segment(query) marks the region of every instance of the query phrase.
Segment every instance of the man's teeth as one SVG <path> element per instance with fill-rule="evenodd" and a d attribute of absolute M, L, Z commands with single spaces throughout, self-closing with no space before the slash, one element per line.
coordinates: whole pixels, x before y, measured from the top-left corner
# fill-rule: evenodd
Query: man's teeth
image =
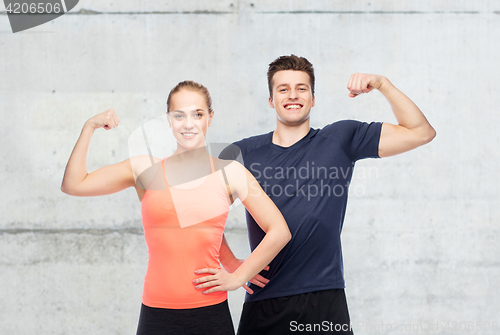
<path fill-rule="evenodd" d="M 193 136 L 196 134 L 194 133 L 181 133 L 185 136 Z"/>
<path fill-rule="evenodd" d="M 288 109 L 299 109 L 302 107 L 299 105 L 289 105 L 285 107 Z"/>

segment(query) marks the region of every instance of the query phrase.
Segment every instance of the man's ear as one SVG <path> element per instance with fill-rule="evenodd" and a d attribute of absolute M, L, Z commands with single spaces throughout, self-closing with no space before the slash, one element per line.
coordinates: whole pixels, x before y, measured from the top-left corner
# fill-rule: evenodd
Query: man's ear
<path fill-rule="evenodd" d="M 271 97 L 269 97 L 268 103 L 269 101 L 269 106 L 274 109 L 275 107 L 273 101 Z"/>
<path fill-rule="evenodd" d="M 311 107 L 314 107 L 315 105 L 315 96 L 313 95 L 312 99 L 312 103 Z"/>

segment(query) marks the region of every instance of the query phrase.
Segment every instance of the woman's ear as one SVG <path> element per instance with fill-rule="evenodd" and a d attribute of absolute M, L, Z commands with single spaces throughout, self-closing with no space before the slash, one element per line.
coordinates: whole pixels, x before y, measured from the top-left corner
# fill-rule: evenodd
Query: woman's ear
<path fill-rule="evenodd" d="M 169 113 L 167 112 L 166 114 L 168 123 L 170 128 L 172 127 Z"/>
<path fill-rule="evenodd" d="M 209 115 L 208 126 L 210 126 L 213 119 L 214 114 L 215 114 L 214 110 L 213 109 Z"/>

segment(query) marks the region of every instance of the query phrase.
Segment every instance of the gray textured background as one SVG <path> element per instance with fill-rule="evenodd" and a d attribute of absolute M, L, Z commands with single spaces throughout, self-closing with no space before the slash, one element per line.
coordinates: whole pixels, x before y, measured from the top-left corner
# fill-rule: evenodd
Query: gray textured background
<path fill-rule="evenodd" d="M 267 105 L 266 65 L 279 55 L 294 53 L 307 57 L 315 66 L 317 76 L 316 103 L 311 115 L 312 127 L 320 127 L 342 118 L 396 122 L 389 107 L 378 91 L 352 100 L 347 97 L 346 85 L 351 72 L 383 73 L 418 104 L 439 134 L 431 144 L 401 156 L 360 162 L 355 171 L 343 236 L 346 290 L 356 334 L 500 334 L 500 295 L 497 285 L 500 281 L 499 131 L 499 80 L 500 2 L 496 1 L 306 1 L 150 1 L 128 0 L 114 1 L 81 1 L 72 12 L 50 23 L 13 35 L 4 8 L 0 6 L 0 135 L 1 139 L 0 272 L 0 334 L 135 334 L 147 257 L 140 216 L 140 204 L 133 190 L 97 198 L 76 198 L 65 195 L 59 189 L 65 165 L 85 120 L 113 106 L 122 120 L 117 130 L 96 132 L 91 144 L 89 170 L 127 159 L 127 136 L 139 125 L 162 114 L 167 93 L 179 81 L 190 78 L 206 84 L 213 96 L 216 113 L 210 135 L 212 141 L 231 141 L 272 130 L 275 123 L 274 113 Z M 230 213 L 226 234 L 237 255 L 244 258 L 249 253 L 242 207 Z M 229 294 L 234 323 L 238 322 L 244 290 Z"/>

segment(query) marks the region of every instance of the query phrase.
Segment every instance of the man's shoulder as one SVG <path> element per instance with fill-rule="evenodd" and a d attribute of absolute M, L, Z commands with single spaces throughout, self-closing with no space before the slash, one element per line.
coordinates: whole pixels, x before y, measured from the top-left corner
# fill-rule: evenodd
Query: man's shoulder
<path fill-rule="evenodd" d="M 263 134 L 251 136 L 235 142 L 233 142 L 233 145 L 237 146 L 242 152 L 247 153 L 265 145 L 269 144 L 270 140 L 272 137 L 272 132 L 271 132 Z"/>
<path fill-rule="evenodd" d="M 363 158 L 374 157 L 378 157 L 378 145 L 381 132 L 382 122 L 364 122 L 350 119 L 338 121 L 324 127 L 318 134 L 321 138 L 330 140 L 339 143 L 348 156 L 354 161 Z"/>
<path fill-rule="evenodd" d="M 333 138 L 339 140 L 345 140 L 354 138 L 356 136 L 362 136 L 368 133 L 379 132 L 382 124 L 381 122 L 367 122 L 350 119 L 346 119 L 337 121 L 322 128 L 318 133 L 321 136 L 329 138 Z"/>
<path fill-rule="evenodd" d="M 272 132 L 262 134 L 248 137 L 232 143 L 236 145 L 249 146 L 261 145 L 267 142 L 268 142 L 269 139 Z"/>
<path fill-rule="evenodd" d="M 364 123 L 363 122 L 351 119 L 343 119 L 345 120 L 340 120 L 327 125 L 321 129 L 319 133 L 324 136 L 335 135 L 341 133 L 350 132 L 358 128 L 360 124 Z"/>
<path fill-rule="evenodd" d="M 236 159 L 240 155 L 246 155 L 252 151 L 269 143 L 269 142 L 272 137 L 272 132 L 263 134 L 251 136 L 235 142 L 225 148 L 221 154 L 221 158 L 226 159 Z"/>

